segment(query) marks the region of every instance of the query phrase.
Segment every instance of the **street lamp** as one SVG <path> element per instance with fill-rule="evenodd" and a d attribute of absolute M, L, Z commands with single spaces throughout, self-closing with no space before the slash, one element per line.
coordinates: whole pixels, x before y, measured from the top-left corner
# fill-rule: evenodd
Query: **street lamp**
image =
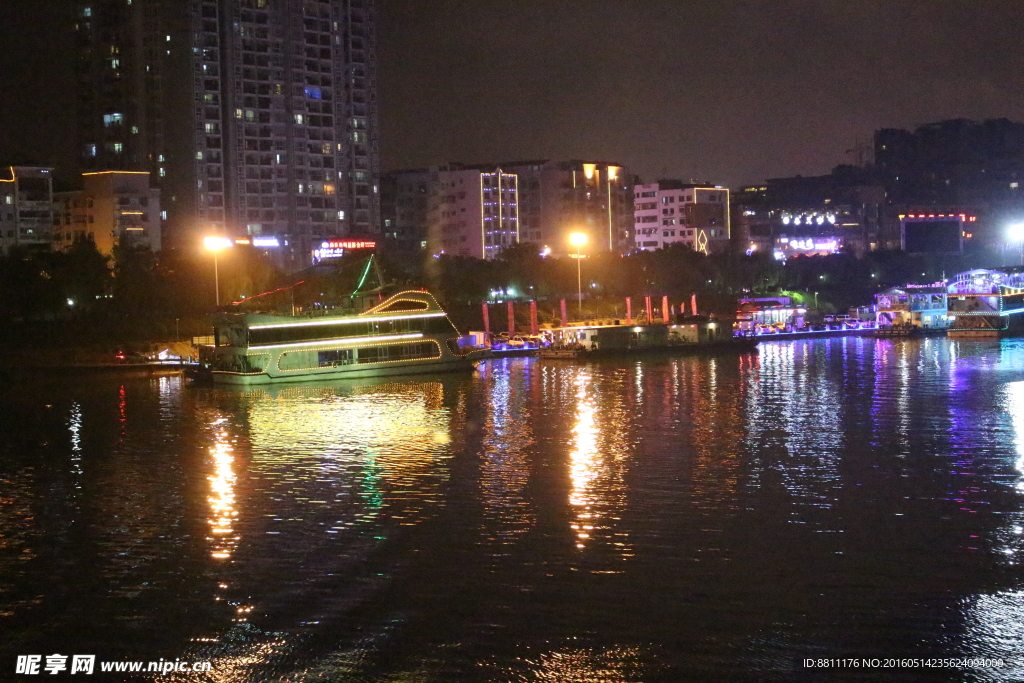
<path fill-rule="evenodd" d="M 582 320 L 582 298 L 581 275 L 581 255 L 580 251 L 582 246 L 588 242 L 588 238 L 586 234 L 578 232 L 574 232 L 569 235 L 569 240 L 570 244 L 576 247 L 578 283 L 578 301 L 579 315 Z"/>
<path fill-rule="evenodd" d="M 204 238 L 204 247 L 213 253 L 215 276 L 215 295 L 216 305 L 218 308 L 220 304 L 219 293 L 218 253 L 218 252 L 233 245 L 232 241 L 226 237 L 220 236 L 208 236 Z"/>
<path fill-rule="evenodd" d="M 1024 266 L 1024 223 L 1015 223 L 1008 226 L 1007 234 L 1011 242 L 1018 242 L 1020 249 L 1021 265 Z"/>

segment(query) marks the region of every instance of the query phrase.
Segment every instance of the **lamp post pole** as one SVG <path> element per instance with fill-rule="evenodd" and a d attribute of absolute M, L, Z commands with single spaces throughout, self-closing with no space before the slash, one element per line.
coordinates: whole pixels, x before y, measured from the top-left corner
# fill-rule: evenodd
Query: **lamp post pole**
<path fill-rule="evenodd" d="M 215 299 L 216 305 L 219 309 L 220 303 L 218 251 L 232 246 L 231 240 L 222 236 L 211 236 L 204 238 L 204 247 L 213 253 L 215 282 Z"/>
<path fill-rule="evenodd" d="M 580 319 L 583 319 L 583 263 L 579 262 L 583 258 L 580 254 L 580 245 L 577 245 L 577 303 L 580 308 Z"/>
<path fill-rule="evenodd" d="M 582 320 L 582 291 L 581 268 L 581 247 L 589 240 L 585 233 L 576 232 L 569 235 L 569 241 L 571 245 L 576 246 L 577 250 L 576 257 L 577 255 L 578 307 L 579 316 Z"/>
<path fill-rule="evenodd" d="M 219 309 L 220 302 L 219 295 L 219 282 L 218 259 L 218 252 L 214 250 L 213 255 L 215 275 L 215 297 L 216 305 Z"/>

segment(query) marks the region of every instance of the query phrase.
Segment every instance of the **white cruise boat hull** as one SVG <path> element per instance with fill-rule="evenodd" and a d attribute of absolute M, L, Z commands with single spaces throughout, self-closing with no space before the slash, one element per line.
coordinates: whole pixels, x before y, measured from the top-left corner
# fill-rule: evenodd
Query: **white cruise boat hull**
<path fill-rule="evenodd" d="M 200 359 L 203 374 L 217 384 L 241 385 L 367 378 L 408 374 L 449 372 L 470 370 L 488 355 L 485 351 L 461 349 L 458 345 L 459 333 L 430 294 L 422 291 L 398 293 L 364 313 L 347 315 L 306 315 L 288 316 L 247 313 L 226 314 L 220 317 L 216 326 L 213 345 L 201 348 Z"/>

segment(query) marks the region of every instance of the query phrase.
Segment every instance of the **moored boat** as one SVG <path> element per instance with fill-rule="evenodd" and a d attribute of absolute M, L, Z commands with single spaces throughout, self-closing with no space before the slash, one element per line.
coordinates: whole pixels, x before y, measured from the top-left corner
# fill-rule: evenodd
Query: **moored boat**
<path fill-rule="evenodd" d="M 582 346 L 554 346 L 542 348 L 536 352 L 540 358 L 551 359 L 575 359 L 585 357 L 593 353 Z"/>
<path fill-rule="evenodd" d="M 486 351 L 461 349 L 458 344 L 459 333 L 432 295 L 424 291 L 406 291 L 394 295 L 366 311 L 339 315 L 315 314 L 288 315 L 236 312 L 220 314 L 215 321 L 214 345 L 200 347 L 200 373 L 220 384 L 254 384 L 469 370 L 490 354 Z"/>

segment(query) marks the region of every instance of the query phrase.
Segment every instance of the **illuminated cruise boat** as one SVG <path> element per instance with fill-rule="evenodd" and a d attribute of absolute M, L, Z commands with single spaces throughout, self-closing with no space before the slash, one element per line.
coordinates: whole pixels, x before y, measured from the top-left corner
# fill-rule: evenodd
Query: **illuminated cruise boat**
<path fill-rule="evenodd" d="M 1024 331 L 1024 273 L 1017 269 L 997 270 L 977 269 L 958 274 L 948 288 L 948 315 L 954 319 L 948 331 L 951 336 L 997 336 Z"/>
<path fill-rule="evenodd" d="M 458 344 L 459 333 L 432 295 L 424 291 L 407 291 L 395 295 L 362 313 L 343 315 L 275 315 L 256 313 L 224 313 L 215 318 L 214 345 L 200 347 L 200 376 L 221 384 L 251 384 L 345 378 L 375 377 L 398 374 L 431 373 L 471 369 L 487 355 L 485 351 L 461 349 Z"/>

